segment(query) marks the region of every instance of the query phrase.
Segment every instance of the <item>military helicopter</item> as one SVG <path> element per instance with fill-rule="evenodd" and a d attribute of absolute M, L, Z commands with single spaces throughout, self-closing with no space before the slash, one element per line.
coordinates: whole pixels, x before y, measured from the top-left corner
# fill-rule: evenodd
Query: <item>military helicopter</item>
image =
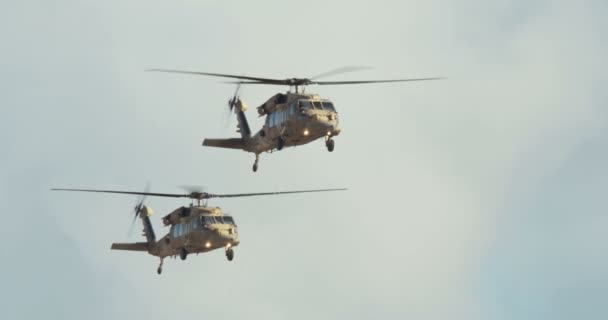
<path fill-rule="evenodd" d="M 142 196 L 134 209 L 134 223 L 138 216 L 142 219 L 143 233 L 147 242 L 125 243 L 112 243 L 111 250 L 146 251 L 150 254 L 160 258 L 160 263 L 156 272 L 161 275 L 164 258 L 178 255 L 184 261 L 189 254 L 206 252 L 221 248 L 225 248 L 225 254 L 228 260 L 232 261 L 234 257 L 233 247 L 238 246 L 240 242 L 238 238 L 238 229 L 233 217 L 223 213 L 220 207 L 207 206 L 206 199 L 215 198 L 227 198 L 257 196 L 334 191 L 347 190 L 343 188 L 253 193 L 227 194 L 211 194 L 206 192 L 194 191 L 184 194 L 141 192 L 106 190 L 52 188 L 55 191 L 71 191 L 138 195 Z M 190 198 L 192 201 L 189 207 L 181 206 L 162 218 L 163 226 L 170 226 L 169 232 L 158 241 L 149 217 L 153 214 L 152 209 L 144 204 L 146 196 L 181 198 Z"/>
<path fill-rule="evenodd" d="M 419 81 L 444 79 L 439 77 L 427 78 L 380 80 L 346 81 L 317 81 L 318 78 L 368 68 L 366 67 L 343 67 L 309 78 L 299 78 L 275 79 L 214 73 L 165 69 L 149 69 L 149 71 L 189 74 L 239 79 L 230 83 L 237 83 L 237 89 L 234 95 L 228 102 L 229 109 L 235 113 L 238 123 L 237 131 L 241 134 L 241 138 L 215 139 L 204 139 L 203 146 L 244 150 L 255 154 L 255 161 L 252 169 L 255 173 L 258 169 L 259 157 L 262 152 L 272 152 L 276 150 L 281 150 L 285 147 L 302 145 L 324 137 L 326 147 L 329 152 L 333 151 L 335 147 L 334 137 L 340 134 L 341 130 L 338 125 L 338 113 L 333 103 L 329 99 L 321 98 L 318 94 L 305 94 L 305 87 L 309 85 L 339 85 L 381 83 Z M 257 108 L 258 116 L 266 116 L 264 126 L 253 135 L 244 112 L 247 110 L 247 105 L 238 95 L 241 84 L 256 84 L 289 86 L 289 90 L 285 93 L 277 93 Z M 295 87 L 295 92 L 290 91 Z"/>

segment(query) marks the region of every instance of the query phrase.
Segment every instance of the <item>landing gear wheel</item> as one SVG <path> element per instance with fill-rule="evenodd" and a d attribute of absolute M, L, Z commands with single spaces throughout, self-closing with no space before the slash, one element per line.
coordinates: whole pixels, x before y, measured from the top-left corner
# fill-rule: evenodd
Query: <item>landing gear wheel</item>
<path fill-rule="evenodd" d="M 254 172 L 257 172 L 258 168 L 259 156 L 259 154 L 256 154 L 255 162 L 254 163 L 253 168 L 252 168 Z"/>
<path fill-rule="evenodd" d="M 157 269 L 157 273 L 160 275 L 162 273 L 162 269 L 163 263 L 164 258 L 161 258 L 160 261 L 160 263 Z"/>
<path fill-rule="evenodd" d="M 284 138 L 279 137 L 277 141 L 277 150 L 279 150 L 279 151 L 283 149 L 285 142 L 283 139 Z"/>
<path fill-rule="evenodd" d="M 326 143 L 327 150 L 330 152 L 333 152 L 335 145 L 335 144 L 334 140 L 330 138 L 330 139 L 327 140 Z"/>
<path fill-rule="evenodd" d="M 185 248 L 182 248 L 180 252 L 180 256 L 181 260 L 186 260 L 188 253 Z"/>
<path fill-rule="evenodd" d="M 228 260 L 228 261 L 232 261 L 234 257 L 234 253 L 233 249 L 229 248 L 231 249 L 226 250 L 226 256 Z"/>

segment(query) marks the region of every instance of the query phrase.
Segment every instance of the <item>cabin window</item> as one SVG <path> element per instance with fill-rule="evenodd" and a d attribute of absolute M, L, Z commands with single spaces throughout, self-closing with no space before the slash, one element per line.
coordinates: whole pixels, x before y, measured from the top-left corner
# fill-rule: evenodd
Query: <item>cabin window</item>
<path fill-rule="evenodd" d="M 182 235 L 182 225 L 180 224 L 175 224 L 173 228 L 173 236 L 174 238 L 179 237 Z"/>
<path fill-rule="evenodd" d="M 294 115 L 296 112 L 296 104 L 292 102 L 289 106 L 289 115 Z"/>
<path fill-rule="evenodd" d="M 202 222 L 198 219 L 193 219 L 195 220 L 192 220 L 193 225 L 193 229 L 198 229 L 200 227 L 201 223 L 199 222 Z"/>
<path fill-rule="evenodd" d="M 311 103 L 310 101 L 302 100 L 300 102 L 299 100 L 300 111 L 306 111 L 311 109 L 312 108 Z"/>
<path fill-rule="evenodd" d="M 269 127 L 273 127 L 277 125 L 278 123 L 278 112 L 276 111 L 272 113 L 271 113 L 269 117 L 270 121 L 269 122 Z"/>
<path fill-rule="evenodd" d="M 205 223 L 208 224 L 214 224 L 216 223 L 213 216 L 206 216 L 204 217 L 205 219 Z"/>
<path fill-rule="evenodd" d="M 314 109 L 317 110 L 323 110 L 323 109 L 322 105 L 320 101 L 313 101 L 312 104 Z"/>
<path fill-rule="evenodd" d="M 324 102 L 323 103 L 323 108 L 324 106 L 325 110 L 327 110 L 335 112 L 337 111 L 335 109 L 332 102 L 326 101 Z"/>

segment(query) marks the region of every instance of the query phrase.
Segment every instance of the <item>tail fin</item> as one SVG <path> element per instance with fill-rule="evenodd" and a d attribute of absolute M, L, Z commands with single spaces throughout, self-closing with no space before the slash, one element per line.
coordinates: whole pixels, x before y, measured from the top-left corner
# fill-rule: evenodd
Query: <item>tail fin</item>
<path fill-rule="evenodd" d="M 156 242 L 156 238 L 149 216 L 153 213 L 151 209 L 146 206 L 142 206 L 139 210 L 139 213 L 142 220 L 143 228 L 143 234 L 146 238 L 147 242 L 127 243 L 113 243 L 111 247 L 112 250 L 144 251 L 148 251 L 149 252 L 155 248 Z"/>
<path fill-rule="evenodd" d="M 149 217 L 153 214 L 153 212 L 149 207 L 145 206 L 143 206 L 140 212 L 141 217 L 143 226 L 143 232 L 148 244 L 151 246 L 156 243 L 156 237 Z"/>
<path fill-rule="evenodd" d="M 251 135 L 251 131 L 246 117 L 244 111 L 248 110 L 247 109 L 247 105 L 241 100 L 237 98 L 237 99 L 234 105 L 236 108 L 234 109 L 237 117 L 238 125 L 238 132 L 240 132 L 243 139 L 248 139 Z"/>

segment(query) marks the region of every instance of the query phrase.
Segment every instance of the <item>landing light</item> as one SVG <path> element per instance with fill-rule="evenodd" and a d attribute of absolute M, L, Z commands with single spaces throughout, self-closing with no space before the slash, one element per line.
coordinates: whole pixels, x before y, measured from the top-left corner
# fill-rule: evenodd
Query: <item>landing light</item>
<path fill-rule="evenodd" d="M 308 136 L 309 132 L 308 129 L 305 129 L 303 133 L 305 135 L 303 136 Z"/>
<path fill-rule="evenodd" d="M 210 248 L 211 247 L 211 243 L 209 242 L 208 241 L 205 245 L 206 248 Z"/>
<path fill-rule="evenodd" d="M 331 131 L 327 131 L 327 136 L 330 136 L 331 135 Z"/>
<path fill-rule="evenodd" d="M 231 248 L 232 244 L 230 243 L 229 242 L 226 246 L 226 248 Z"/>

